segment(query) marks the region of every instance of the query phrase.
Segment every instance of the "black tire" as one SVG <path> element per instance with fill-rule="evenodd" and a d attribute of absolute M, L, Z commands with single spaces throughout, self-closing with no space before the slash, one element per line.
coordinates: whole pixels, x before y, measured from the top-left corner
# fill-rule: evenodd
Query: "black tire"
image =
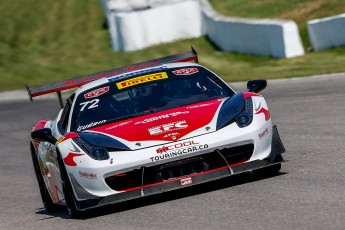
<path fill-rule="evenodd" d="M 253 171 L 255 174 L 268 176 L 273 175 L 274 175 L 278 174 L 281 168 L 281 164 L 280 163 L 278 164 L 272 165 L 267 167 L 254 170 Z"/>
<path fill-rule="evenodd" d="M 59 207 L 59 205 L 53 203 L 53 202 L 48 191 L 46 186 L 41 172 L 36 154 L 36 153 L 31 143 L 30 147 L 33 165 L 37 181 L 38 181 L 39 188 L 42 201 L 43 204 L 46 211 L 49 213 L 57 211 Z"/>
<path fill-rule="evenodd" d="M 79 211 L 77 208 L 74 194 L 72 188 L 67 172 L 60 156 L 59 157 L 59 163 L 61 175 L 62 182 L 62 186 L 65 199 L 67 210 L 70 216 L 75 219 L 78 218 L 82 217 L 82 211 Z"/>

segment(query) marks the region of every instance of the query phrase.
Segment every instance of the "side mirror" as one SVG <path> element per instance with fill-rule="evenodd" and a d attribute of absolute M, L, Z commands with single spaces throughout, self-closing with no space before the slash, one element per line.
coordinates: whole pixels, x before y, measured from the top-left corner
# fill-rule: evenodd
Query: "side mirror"
<path fill-rule="evenodd" d="M 247 82 L 247 88 L 249 92 L 252 92 L 257 93 L 261 91 L 267 87 L 267 81 L 265 80 L 252 80 Z"/>
<path fill-rule="evenodd" d="M 42 141 L 48 142 L 52 144 L 54 144 L 58 141 L 57 140 L 52 134 L 51 130 L 48 128 L 44 128 L 32 132 L 31 135 L 32 138 L 37 140 Z"/>

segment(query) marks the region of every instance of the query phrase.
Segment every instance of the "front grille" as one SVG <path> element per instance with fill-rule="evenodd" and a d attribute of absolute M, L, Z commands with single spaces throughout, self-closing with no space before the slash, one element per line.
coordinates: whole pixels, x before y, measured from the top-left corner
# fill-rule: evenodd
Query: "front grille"
<path fill-rule="evenodd" d="M 234 165 L 249 160 L 253 153 L 254 148 L 253 144 L 244 145 L 230 148 L 226 148 L 213 152 L 204 154 L 197 157 L 180 160 L 160 165 L 142 168 L 108 177 L 105 180 L 109 187 L 117 191 L 122 191 L 139 187 L 165 181 L 172 179 L 195 174 L 223 167 L 229 165 Z"/>
<path fill-rule="evenodd" d="M 181 161 L 178 161 L 166 164 L 159 167 L 158 174 L 159 178 L 163 180 L 167 180 L 184 176 L 193 174 L 207 171 L 209 169 L 209 165 L 204 161 L 202 157 L 198 157 L 196 158 L 192 158 Z"/>
<path fill-rule="evenodd" d="M 237 164 L 238 163 L 249 160 L 253 154 L 254 146 L 253 144 L 247 144 L 249 145 L 245 145 L 231 148 L 225 148 L 221 150 L 220 149 L 221 154 L 225 157 L 229 165 Z"/>

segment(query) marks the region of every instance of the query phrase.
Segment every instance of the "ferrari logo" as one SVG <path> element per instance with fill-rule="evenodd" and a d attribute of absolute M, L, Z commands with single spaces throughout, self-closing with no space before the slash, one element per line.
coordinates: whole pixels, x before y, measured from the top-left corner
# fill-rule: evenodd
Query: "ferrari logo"
<path fill-rule="evenodd" d="M 172 140 L 175 141 L 176 140 L 176 136 L 172 136 Z"/>

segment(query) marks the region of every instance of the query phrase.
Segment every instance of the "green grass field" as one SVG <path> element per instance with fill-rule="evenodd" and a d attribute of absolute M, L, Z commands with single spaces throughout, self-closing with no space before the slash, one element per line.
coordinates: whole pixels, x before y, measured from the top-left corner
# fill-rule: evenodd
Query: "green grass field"
<path fill-rule="evenodd" d="M 345 13 L 345 1 L 337 0 L 261 0 L 257 1 L 251 0 L 209 0 L 215 9 L 221 14 L 228 16 L 234 16 L 252 18 L 262 18 L 283 19 L 294 20 L 298 25 L 304 45 L 306 49 L 309 47 L 309 41 L 307 31 L 307 21 L 313 19 L 327 17 L 343 13 Z"/>
<path fill-rule="evenodd" d="M 70 0 L 60 1 L 30 0 L 2 0 L 0 4 L 0 24 L 2 28 L 0 32 L 0 91 L 23 88 L 27 84 L 31 86 L 40 85 L 99 71 L 186 51 L 193 45 L 200 55 L 200 62 L 222 76 L 227 81 L 240 81 L 258 78 L 272 79 L 339 72 L 345 72 L 345 47 L 319 52 L 312 52 L 300 57 L 289 59 L 279 59 L 221 52 L 216 50 L 205 37 L 191 39 L 160 45 L 135 52 L 115 52 L 111 50 L 108 32 L 104 27 L 105 21 L 99 0 L 92 0 L 74 1 Z M 345 10 L 345 2 L 332 0 L 303 1 L 303 4 L 298 1 L 268 0 L 257 1 L 241 0 L 226 1 L 222 0 L 210 0 L 216 9 L 223 14 L 235 16 L 284 18 L 296 20 L 301 30 L 305 47 L 309 46 L 306 31 L 306 20 L 338 14 L 341 9 Z"/>

